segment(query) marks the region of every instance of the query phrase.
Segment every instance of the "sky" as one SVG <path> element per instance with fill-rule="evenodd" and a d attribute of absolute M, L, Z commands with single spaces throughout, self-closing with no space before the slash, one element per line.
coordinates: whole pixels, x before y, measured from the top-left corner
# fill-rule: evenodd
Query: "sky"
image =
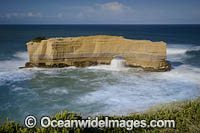
<path fill-rule="evenodd" d="M 200 0 L 0 0 L 0 24 L 200 24 Z"/>

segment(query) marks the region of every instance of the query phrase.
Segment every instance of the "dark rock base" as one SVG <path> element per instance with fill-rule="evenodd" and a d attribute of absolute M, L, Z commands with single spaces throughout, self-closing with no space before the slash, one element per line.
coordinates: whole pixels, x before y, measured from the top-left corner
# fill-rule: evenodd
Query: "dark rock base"
<path fill-rule="evenodd" d="M 99 64 L 109 65 L 109 63 L 100 63 L 93 61 L 82 61 L 78 62 L 73 62 L 73 64 L 58 63 L 54 63 L 50 65 L 46 65 L 46 63 L 35 63 L 27 62 L 24 67 L 20 67 L 20 69 L 27 68 L 37 67 L 44 68 L 60 68 L 73 66 L 78 67 L 82 67 L 95 66 Z M 141 68 L 146 71 L 157 72 L 161 72 L 170 71 L 171 69 L 171 65 L 169 61 L 166 61 L 163 65 L 156 69 L 151 67 L 145 67 L 145 68 L 138 66 L 128 66 L 130 67 L 134 67 Z"/>

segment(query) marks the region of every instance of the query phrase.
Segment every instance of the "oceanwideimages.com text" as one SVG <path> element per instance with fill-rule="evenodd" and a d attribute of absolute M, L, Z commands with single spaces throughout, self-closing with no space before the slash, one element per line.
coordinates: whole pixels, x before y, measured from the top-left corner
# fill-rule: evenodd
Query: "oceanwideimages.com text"
<path fill-rule="evenodd" d="M 48 127 L 57 128 L 125 128 L 128 130 L 132 130 L 135 128 L 175 128 L 175 121 L 173 120 L 152 120 L 149 122 L 148 122 L 145 120 L 112 120 L 108 118 L 110 117 L 105 117 L 105 119 L 100 119 L 97 117 L 93 118 L 89 117 L 87 119 L 81 120 L 51 120 L 51 118 L 49 116 L 45 116 L 40 119 L 40 126 L 44 128 L 50 128 Z M 36 117 L 30 115 L 25 118 L 24 123 L 26 127 L 31 128 L 35 127 L 37 124 L 37 122 Z"/>

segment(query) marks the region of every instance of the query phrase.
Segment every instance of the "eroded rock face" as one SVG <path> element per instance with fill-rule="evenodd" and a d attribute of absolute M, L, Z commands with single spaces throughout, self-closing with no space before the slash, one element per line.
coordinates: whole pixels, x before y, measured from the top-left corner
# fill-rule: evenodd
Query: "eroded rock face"
<path fill-rule="evenodd" d="M 114 57 L 119 56 L 126 60 L 126 65 L 133 67 L 140 67 L 145 70 L 154 71 L 166 71 L 170 70 L 170 63 L 165 61 L 166 57 L 166 43 L 162 42 L 154 42 L 147 40 L 132 40 L 119 36 L 106 36 L 103 35 L 99 36 L 77 37 L 52 38 L 45 40 L 40 41 L 42 42 L 31 42 L 33 41 L 27 43 L 27 47 L 29 55 L 30 62 L 26 63 L 25 67 L 62 67 L 73 66 L 82 67 L 101 64 L 109 64 Z"/>

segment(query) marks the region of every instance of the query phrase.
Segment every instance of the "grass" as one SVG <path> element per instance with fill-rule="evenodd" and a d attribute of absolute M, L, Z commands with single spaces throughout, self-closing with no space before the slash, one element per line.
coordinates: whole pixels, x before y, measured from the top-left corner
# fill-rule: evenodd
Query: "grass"
<path fill-rule="evenodd" d="M 141 120 L 145 119 L 147 122 L 151 120 L 170 119 L 175 120 L 176 122 L 176 128 L 136 128 L 131 131 L 128 131 L 124 128 L 106 128 L 102 129 L 96 128 L 47 128 L 36 127 L 32 129 L 28 129 L 17 123 L 13 121 L 10 121 L 6 120 L 4 124 L 0 126 L 0 132 L 32 132 L 30 133 L 37 132 L 44 133 L 55 132 L 53 133 L 60 132 L 78 132 L 76 133 L 83 132 L 107 132 L 111 133 L 116 132 L 134 132 L 138 133 L 142 132 L 146 133 L 147 132 L 164 132 L 169 133 L 173 132 L 182 133 L 191 133 L 200 132 L 200 98 L 198 98 L 198 99 L 190 101 L 180 102 L 174 102 L 167 104 L 163 104 L 156 106 L 152 108 L 148 111 L 144 113 L 134 113 L 127 116 L 110 116 L 109 119 L 121 120 L 122 119 L 129 120 L 127 119 L 134 120 Z M 72 112 L 71 112 L 63 111 L 65 112 L 58 113 L 53 117 L 50 118 L 53 119 L 64 119 L 62 120 L 71 119 L 82 119 L 82 117 L 80 114 L 76 114 Z M 98 116 L 99 119 L 103 119 L 106 117 L 104 116 Z"/>

